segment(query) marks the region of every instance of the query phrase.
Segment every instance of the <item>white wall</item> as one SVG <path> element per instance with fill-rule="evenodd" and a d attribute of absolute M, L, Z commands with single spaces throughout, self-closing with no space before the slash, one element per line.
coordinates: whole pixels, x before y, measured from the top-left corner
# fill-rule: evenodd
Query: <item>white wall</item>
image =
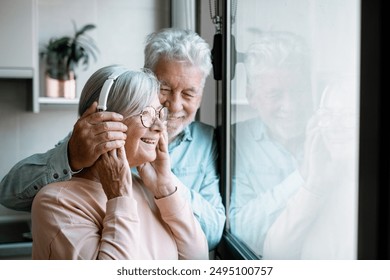
<path fill-rule="evenodd" d="M 97 63 L 92 63 L 87 71 L 80 71 L 76 72 L 77 78 L 77 91 L 79 96 L 83 85 L 90 75 L 99 68 L 111 64 L 122 64 L 135 69 L 140 69 L 143 65 L 143 49 L 146 36 L 151 32 L 170 25 L 170 21 L 169 0 L 145 0 L 141 1 L 137 0 L 55 0 L 38 0 L 38 25 L 39 48 L 41 48 L 53 37 L 60 37 L 66 35 L 74 35 L 74 29 L 72 20 L 74 20 L 78 28 L 89 23 L 95 24 L 97 28 L 88 32 L 89 35 L 96 40 L 100 53 Z"/>
<path fill-rule="evenodd" d="M 100 50 L 99 62 L 91 65 L 88 71 L 81 72 L 78 77 L 78 89 L 79 91 L 89 75 L 101 66 L 114 63 L 120 63 L 135 68 L 141 68 L 143 64 L 143 49 L 145 37 L 150 32 L 169 26 L 169 0 L 109 0 L 38 0 L 38 31 L 39 41 L 43 43 L 53 36 L 60 36 L 73 33 L 73 26 L 71 20 L 74 19 L 79 27 L 87 23 L 96 23 L 97 29 L 90 33 L 96 40 Z M 41 105 L 40 112 L 36 114 L 26 110 L 27 106 L 32 95 L 31 90 L 31 80 L 13 79 L 0 79 L 0 180 L 8 172 L 10 168 L 20 160 L 32 154 L 46 151 L 51 148 L 71 130 L 77 118 L 77 105 Z M 25 215 L 24 213 L 8 210 L 0 205 L 0 218 Z"/>

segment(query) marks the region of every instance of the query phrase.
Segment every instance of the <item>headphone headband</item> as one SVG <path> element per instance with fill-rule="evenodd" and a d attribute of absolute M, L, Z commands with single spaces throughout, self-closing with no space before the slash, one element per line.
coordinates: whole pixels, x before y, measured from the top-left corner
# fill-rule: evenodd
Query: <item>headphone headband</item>
<path fill-rule="evenodd" d="M 128 71 L 129 70 L 121 68 L 112 73 L 107 79 L 104 83 L 100 93 L 99 100 L 98 104 L 97 111 L 103 111 L 107 110 L 107 102 L 110 91 L 111 88 L 114 82 L 119 76 Z"/>

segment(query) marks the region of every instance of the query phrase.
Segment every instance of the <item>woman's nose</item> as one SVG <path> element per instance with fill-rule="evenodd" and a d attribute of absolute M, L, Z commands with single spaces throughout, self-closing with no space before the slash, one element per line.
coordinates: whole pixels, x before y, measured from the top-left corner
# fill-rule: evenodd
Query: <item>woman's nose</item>
<path fill-rule="evenodd" d="M 156 118 L 154 122 L 150 128 L 151 130 L 161 132 L 164 128 L 166 124 L 166 121 L 159 120 L 161 119 L 157 117 Z"/>

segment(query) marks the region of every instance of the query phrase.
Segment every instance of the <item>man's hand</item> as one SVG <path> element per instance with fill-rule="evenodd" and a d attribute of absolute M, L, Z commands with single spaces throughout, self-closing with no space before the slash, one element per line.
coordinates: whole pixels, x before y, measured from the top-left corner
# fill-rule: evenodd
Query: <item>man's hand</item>
<path fill-rule="evenodd" d="M 96 112 L 97 106 L 97 102 L 94 102 L 79 119 L 74 126 L 71 138 L 70 138 L 68 146 L 68 155 L 70 167 L 75 171 L 93 165 L 96 160 L 103 154 L 107 152 L 124 146 L 126 138 L 127 125 L 122 124 L 123 116 L 117 113 L 104 111 L 105 112 Z"/>

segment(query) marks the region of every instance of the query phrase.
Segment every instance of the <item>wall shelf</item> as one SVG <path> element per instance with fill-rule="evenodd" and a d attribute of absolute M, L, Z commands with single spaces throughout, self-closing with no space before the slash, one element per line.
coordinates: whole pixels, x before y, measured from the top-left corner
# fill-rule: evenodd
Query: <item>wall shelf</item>
<path fill-rule="evenodd" d="M 76 105 L 79 103 L 79 99 L 71 99 L 61 98 L 43 97 L 39 97 L 39 104 L 49 104 L 64 105 L 68 105 L 66 104 L 72 105 Z"/>
<path fill-rule="evenodd" d="M 34 70 L 31 68 L 26 68 L 17 67 L 13 68 L 0 68 L 0 78 L 6 78 L 25 79 L 30 79 L 34 78 Z"/>

